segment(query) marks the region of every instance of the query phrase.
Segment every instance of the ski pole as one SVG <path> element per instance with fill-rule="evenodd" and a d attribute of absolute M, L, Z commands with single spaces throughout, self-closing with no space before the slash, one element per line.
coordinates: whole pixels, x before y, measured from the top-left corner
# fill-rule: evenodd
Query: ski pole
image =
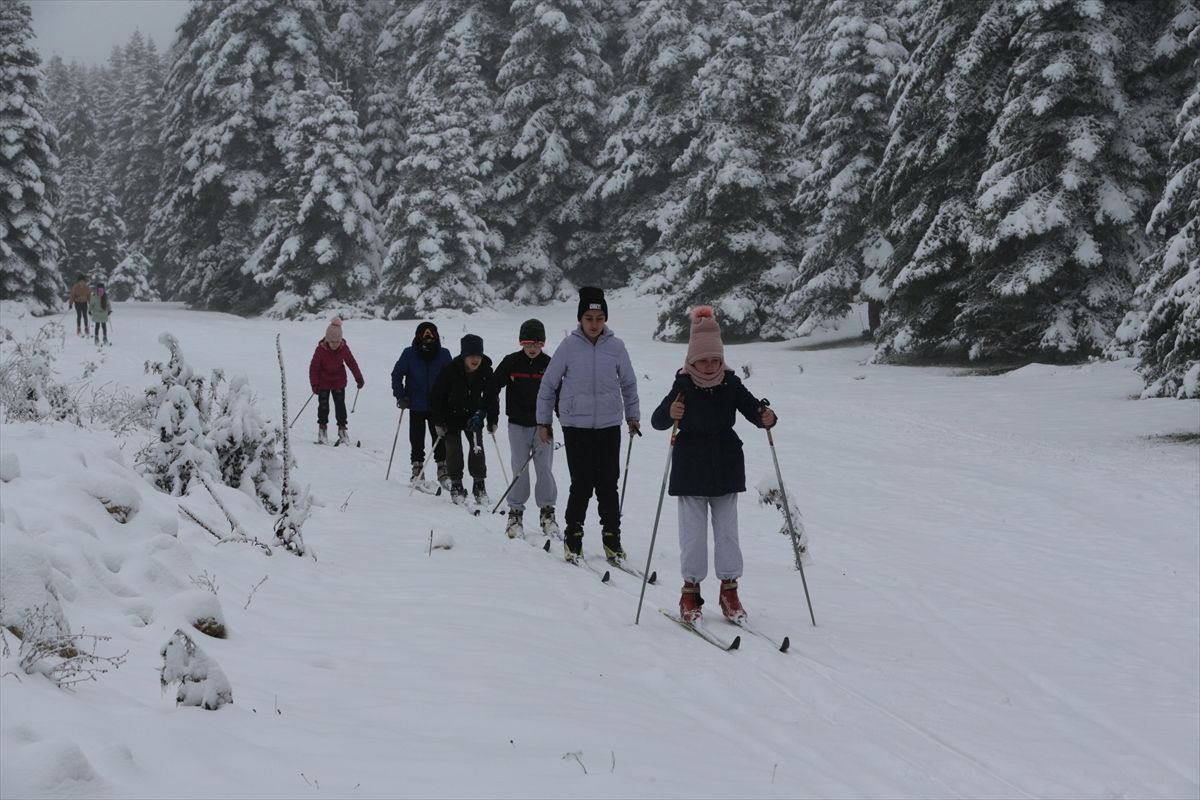
<path fill-rule="evenodd" d="M 504 462 L 494 431 L 491 431 L 490 434 L 493 440 L 497 455 L 501 458 L 501 464 L 502 474 L 504 475 L 506 482 L 510 480 Z"/>
<path fill-rule="evenodd" d="M 436 451 L 436 447 L 441 441 L 443 437 L 439 435 L 435 435 L 430 451 L 422 463 L 422 474 L 423 474 L 425 466 L 427 466 L 429 459 L 433 457 Z M 409 496 L 411 496 L 416 487 L 415 482 L 410 490 Z M 440 494 L 442 487 L 439 481 L 437 493 Z"/>
<path fill-rule="evenodd" d="M 666 489 L 672 461 L 673 449 L 675 445 L 678 432 L 679 420 L 675 420 L 672 428 L 666 464 L 662 481 L 649 550 L 645 569 L 643 573 L 643 579 L 635 621 L 635 625 L 639 624 L 646 586 L 650 572 L 650 567 Z M 680 401 L 684 398 L 682 392 L 677 396 L 676 401 Z"/>
<path fill-rule="evenodd" d="M 289 428 L 293 427 L 303 413 L 307 406 L 316 395 L 314 394 L 310 395 L 308 399 L 291 423 L 289 424 Z"/>
<path fill-rule="evenodd" d="M 797 567 L 801 575 L 804 590 L 812 625 L 816 625 L 810 596 L 803 567 L 798 536 L 793 521 L 789 502 L 784 485 L 771 429 L 767 428 L 766 432 L 773 460 L 782 501 L 792 543 Z M 762 408 L 769 408 L 769 401 L 764 397 L 760 402 Z"/>
<path fill-rule="evenodd" d="M 635 435 L 631 433 L 629 439 L 629 444 L 625 468 L 624 478 L 623 478 L 619 504 L 619 517 L 623 512 L 623 502 L 628 479 L 630 460 L 632 451 L 632 447 Z M 637 437 L 642 435 L 640 429 L 636 433 Z"/>
<path fill-rule="evenodd" d="M 401 415 L 400 413 L 396 433 L 394 439 L 386 475 L 385 476 L 385 481 L 390 478 L 390 470 L 392 465 L 400 431 L 406 408 L 401 408 Z"/>
<path fill-rule="evenodd" d="M 356 408 L 357 400 L 362 387 L 356 387 L 356 394 L 355 394 L 352 406 L 350 413 L 354 413 Z"/>
<path fill-rule="evenodd" d="M 525 473 L 534 455 L 534 449 L 532 445 L 529 454 L 521 468 L 512 479 L 505 491 L 501 496 L 496 504 L 493 508 L 491 513 L 497 513 L 497 510 L 504 501 L 519 480 Z"/>

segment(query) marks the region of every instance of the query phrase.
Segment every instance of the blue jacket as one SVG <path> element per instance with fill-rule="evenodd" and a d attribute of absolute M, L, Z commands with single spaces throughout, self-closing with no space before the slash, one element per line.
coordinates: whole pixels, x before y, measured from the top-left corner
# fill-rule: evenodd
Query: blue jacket
<path fill-rule="evenodd" d="M 724 382 L 710 389 L 699 389 L 686 372 L 679 372 L 670 391 L 651 415 L 651 424 L 655 429 L 664 430 L 672 427 L 669 410 L 671 404 L 682 392 L 685 409 L 672 455 L 669 494 L 673 496 L 716 496 L 745 491 L 745 464 L 741 440 L 734 431 L 735 412 L 739 412 L 754 425 L 761 428 L 760 403 L 731 370 L 726 370 Z"/>
<path fill-rule="evenodd" d="M 402 397 L 408 398 L 411 410 L 415 412 L 427 412 L 431 409 L 429 399 L 434 382 L 441 371 L 452 362 L 451 352 L 443 346 L 434 359 L 425 359 L 410 346 L 405 348 L 393 369 L 391 375 L 393 395 L 398 399 Z"/>
<path fill-rule="evenodd" d="M 606 326 L 593 346 L 579 326 L 557 347 L 543 375 L 537 398 L 536 420 L 538 424 L 551 425 L 556 396 L 560 421 L 563 427 L 598 429 L 619 426 L 623 420 L 641 420 L 636 377 L 624 343 Z"/>

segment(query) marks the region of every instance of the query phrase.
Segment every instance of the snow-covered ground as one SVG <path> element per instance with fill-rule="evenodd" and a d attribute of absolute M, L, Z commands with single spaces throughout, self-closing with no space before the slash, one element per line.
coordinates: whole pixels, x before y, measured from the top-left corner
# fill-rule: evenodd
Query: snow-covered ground
<path fill-rule="evenodd" d="M 798 350 L 795 343 L 727 347 L 729 364 L 750 369 L 749 389 L 770 399 L 782 419 L 775 439 L 785 480 L 804 514 L 813 558 L 806 571 L 818 625 L 812 627 L 779 513 L 746 494 L 739 505 L 746 567 L 741 594 L 754 622 L 793 641 L 786 655 L 749 636 L 738 653 L 719 652 L 654 611 L 678 603 L 674 504 L 668 498 L 653 560 L 662 584 L 650 587 L 640 625 L 634 625 L 639 583 L 619 572 L 610 585 L 538 548 L 543 539 L 508 540 L 502 515 L 470 517 L 441 498 L 408 492 L 406 436 L 402 433 L 390 482 L 384 479 L 397 420 L 388 374 L 416 323 L 347 320 L 344 333 L 367 377 L 349 428 L 362 449 L 316 447 L 315 402 L 292 431 L 301 480 L 321 502 L 303 530 L 316 559 L 216 543 L 131 470 L 140 439 L 63 424 L 0 426 L 6 470 L 15 455 L 21 475 L 2 485 L 0 556 L 8 596 L 45 581 L 55 588 L 72 630 L 111 636 L 96 652 L 127 657 L 123 666 L 67 692 L 3 659 L 0 682 L 0 797 L 1197 797 L 1200 793 L 1200 446 L 1156 436 L 1200 433 L 1200 406 L 1194 402 L 1131 399 L 1141 387 L 1130 362 L 1025 369 L 999 376 L 969 376 L 959 369 L 871 366 L 866 343 Z M 145 387 L 144 362 L 167 358 L 158 333 L 172 331 L 193 367 L 247 373 L 267 415 L 279 415 L 274 335 L 282 332 L 293 414 L 307 396 L 307 363 L 326 323 L 239 318 L 160 304 L 122 304 L 114 315 L 114 346 L 101 352 L 69 332 L 57 367 L 70 377 L 97 363 L 91 382 Z M 175 705 L 175 689 L 159 689 L 160 651 L 189 613 L 214 602 L 228 629 L 227 639 L 191 634 L 229 679 L 235 702 L 214 712 Z M 610 297 L 611 325 L 632 351 L 646 418 L 666 391 L 685 347 L 651 341 L 654 301 L 626 294 Z M 635 563 L 646 559 L 668 438 L 648 428 L 632 453 L 624 541 Z M 574 303 L 437 319 L 452 352 L 465 330 L 480 334 L 494 359 L 515 348 L 519 322 L 539 315 L 555 341 L 574 324 Z M 750 485 L 774 474 L 765 435 L 741 422 Z M 96 497 L 130 496 L 139 512 L 124 525 L 108 514 Z M 268 517 L 245 498 L 233 513 L 269 541 Z M 704 584 L 710 627 L 724 634 L 712 576 Z M 489 488 L 496 499 L 505 487 L 495 452 L 489 452 Z M 601 560 L 593 504 L 584 553 Z M 560 521 L 568 479 L 559 451 Z M 18 336 L 37 321 L 5 319 Z M 202 490 L 186 503 L 211 511 Z M 429 550 L 430 533 L 453 548 Z M 215 582 L 216 598 L 195 584 Z"/>

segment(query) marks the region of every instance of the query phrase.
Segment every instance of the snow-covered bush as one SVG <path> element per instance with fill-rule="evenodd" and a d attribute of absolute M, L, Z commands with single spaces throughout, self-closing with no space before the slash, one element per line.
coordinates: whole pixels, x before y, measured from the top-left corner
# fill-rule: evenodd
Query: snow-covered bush
<path fill-rule="evenodd" d="M 213 414 L 210 436 L 214 444 L 216 456 L 222 482 L 258 499 L 264 508 L 272 513 L 280 513 L 283 504 L 282 487 L 283 480 L 282 423 L 265 420 L 256 408 L 256 401 L 245 376 L 235 376 L 230 382 L 228 390 L 218 401 Z"/>
<path fill-rule="evenodd" d="M 78 683 L 97 680 L 98 676 L 122 665 L 128 652 L 115 656 L 97 656 L 95 649 L 99 643 L 109 641 L 112 637 L 70 632 L 62 627 L 61 621 L 52 610 L 44 606 L 26 610 L 20 628 L 10 626 L 5 629 L 20 640 L 17 656 L 21 670 L 27 675 L 42 674 L 62 689 Z M 9 648 L 7 634 L 2 641 L 6 656 Z"/>
<path fill-rule="evenodd" d="M 158 340 L 171 351 L 168 363 L 147 364 L 147 371 L 160 374 L 162 383 L 147 390 L 147 398 L 156 409 L 153 426 L 155 440 L 138 455 L 139 469 L 161 490 L 177 496 L 185 494 L 199 471 L 217 480 L 219 476 L 214 444 L 208 433 L 211 399 L 206 392 L 203 378 L 195 374 L 185 360 L 177 340 L 170 333 L 162 333 Z M 214 376 L 214 383 L 219 382 L 219 376 Z"/>
<path fill-rule="evenodd" d="M 0 342 L 0 406 L 7 421 L 69 420 L 78 423 L 80 414 L 77 401 L 70 388 L 54 378 L 54 365 L 57 353 L 63 346 L 63 327 L 59 322 L 53 322 L 42 326 L 33 337 L 21 341 L 7 340 Z"/>
<path fill-rule="evenodd" d="M 202 651 L 186 633 L 178 629 L 160 651 L 163 661 L 159 684 L 165 690 L 170 683 L 179 682 L 176 698 L 177 705 L 198 706 L 207 710 L 215 710 L 222 705 L 233 702 L 232 689 L 228 679 L 217 663 Z"/>

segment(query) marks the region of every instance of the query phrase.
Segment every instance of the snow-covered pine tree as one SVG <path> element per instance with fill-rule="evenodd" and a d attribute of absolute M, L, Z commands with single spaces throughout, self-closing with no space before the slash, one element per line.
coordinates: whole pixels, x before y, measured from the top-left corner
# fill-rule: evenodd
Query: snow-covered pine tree
<path fill-rule="evenodd" d="M 495 207 L 489 215 L 500 227 L 506 241 L 504 255 L 495 262 L 491 281 L 518 302 L 537 302 L 567 291 L 560 262 L 567 242 L 582 223 L 582 193 L 593 178 L 590 163 L 600 143 L 597 134 L 600 109 L 611 83 L 611 70 L 600 56 L 604 32 L 595 17 L 596 0 L 514 0 L 511 6 L 513 31 L 508 49 L 503 53 L 496 81 L 502 93 L 500 103 L 503 119 L 500 138 L 502 146 L 495 186 Z"/>
<path fill-rule="evenodd" d="M 772 334 L 785 336 L 810 333 L 818 324 L 844 316 L 862 289 L 878 300 L 878 271 L 891 253 L 891 245 L 871 219 L 871 183 L 889 137 L 887 89 L 908 56 L 900 40 L 900 23 L 893 15 L 893 3 L 882 0 L 834 0 L 829 4 L 823 58 L 819 73 L 808 86 L 809 107 L 799 135 L 805 143 L 794 204 L 805 222 L 805 250 L 795 279 L 781 301 Z"/>
<path fill-rule="evenodd" d="M 712 5 L 701 0 L 648 0 L 627 23 L 617 89 L 602 117 L 608 137 L 596 161 L 598 171 L 584 198 L 593 205 L 592 215 L 604 221 L 590 245 L 594 259 L 607 265 L 616 280 L 631 274 L 647 289 L 663 289 L 660 259 L 653 246 L 678 222 L 683 183 L 671 170 L 700 128 L 702 115 L 694 78 L 712 51 L 714 13 Z"/>
<path fill-rule="evenodd" d="M 875 334 L 878 361 L 952 355 L 959 346 L 956 322 L 972 263 L 967 243 L 971 239 L 974 189 L 985 167 L 987 133 L 993 125 L 1005 91 L 1011 59 L 1005 54 L 1016 24 L 1010 4 L 986 0 L 935 0 L 926 5 L 917 31 L 915 49 L 903 73 L 892 86 L 893 108 L 889 124 L 891 136 L 874 179 L 874 224 L 882 228 L 894 248 L 880 275 L 880 286 L 886 298 L 881 325 Z"/>
<path fill-rule="evenodd" d="M 1129 73 L 1127 42 L 1138 39 L 1130 23 L 1137 18 L 1139 3 L 1068 0 L 1020 0 L 1015 5 L 1018 29 L 1008 45 L 1015 55 L 1002 111 L 989 135 L 989 162 L 978 187 L 979 228 L 970 245 L 974 260 L 959 325 L 964 345 L 973 359 L 1037 356 L 1052 359 L 1069 359 L 1100 351 L 1111 338 L 1131 289 L 1131 270 L 1139 261 L 1145 238 L 1138 225 L 1152 200 L 1145 185 L 1140 148 L 1130 145 L 1120 120 L 1129 103 L 1123 84 Z"/>
<path fill-rule="evenodd" d="M 1161 57 L 1180 65 L 1177 74 L 1190 77 L 1190 87 L 1175 117 L 1177 132 L 1170 150 L 1170 176 L 1148 224 L 1148 232 L 1162 238 L 1155 251 L 1144 263 L 1144 281 L 1137 293 L 1149 303 L 1149 312 L 1138 333 L 1141 350 L 1141 371 L 1147 383 L 1143 397 L 1200 398 L 1200 79 L 1200 5 L 1191 0 L 1177 0 L 1168 32 L 1157 41 Z"/>
<path fill-rule="evenodd" d="M 675 224 L 659 242 L 659 254 L 670 289 L 660 307 L 656 337 L 670 340 L 687 339 L 689 309 L 702 302 L 716 307 L 726 341 L 745 340 L 759 336 L 769 324 L 774 300 L 768 288 L 794 272 L 798 249 L 793 232 L 797 223 L 789 206 L 795 131 L 782 120 L 782 98 L 787 86 L 788 62 L 783 38 L 784 16 L 768 2 L 724 2 L 712 51 L 694 80 L 703 124 L 672 168 L 684 181 Z"/>
<path fill-rule="evenodd" d="M 294 94 L 306 87 L 310 76 L 321 76 L 326 29 L 320 0 L 228 0 L 222 3 L 193 4 L 181 24 L 165 91 L 170 100 L 164 124 L 167 163 L 148 238 L 157 248 L 151 259 L 164 268 L 158 282 L 172 296 L 205 307 L 248 311 L 264 309 L 271 297 L 243 268 L 247 257 L 256 250 L 273 221 L 274 193 L 285 177 L 285 161 L 277 143 Z"/>
<path fill-rule="evenodd" d="M 0 203 L 0 300 L 22 300 L 35 311 L 48 312 L 62 303 L 64 284 L 59 269 L 60 242 L 57 235 L 53 199 L 58 189 L 58 161 L 55 155 L 55 130 L 44 115 L 47 102 L 43 92 L 40 60 L 35 49 L 29 7 L 19 0 L 0 1 L 0 92 L 0 190 L 3 199 Z"/>
<path fill-rule="evenodd" d="M 87 225 L 83 263 L 87 265 L 87 272 L 102 280 L 107 280 L 115 268 L 124 258 L 127 251 L 125 223 L 119 214 L 115 196 L 109 192 L 100 192 L 96 200 L 96 206 Z"/>
<path fill-rule="evenodd" d="M 480 215 L 492 162 L 481 150 L 481 141 L 493 116 L 491 95 L 480 74 L 478 48 L 468 23 L 449 30 L 423 70 L 409 84 L 409 130 L 403 158 L 397 163 L 398 187 L 388 206 L 386 237 L 390 244 L 383 271 L 380 300 L 389 318 L 423 316 L 440 307 L 473 311 L 489 303 L 493 295 L 487 281 L 492 252 L 502 244 Z"/>
<path fill-rule="evenodd" d="M 421 0 L 396 0 L 395 7 L 383 26 L 376 43 L 372 68 L 372 83 L 366 98 L 366 119 L 363 129 L 363 142 L 364 152 L 371 166 L 371 180 L 372 196 L 377 208 L 383 209 L 397 188 L 395 166 L 404 136 L 404 116 L 406 88 L 404 82 L 406 54 L 405 22 L 414 8 L 422 4 Z"/>
<path fill-rule="evenodd" d="M 282 316 L 321 312 L 331 305 L 338 309 L 363 298 L 376 285 L 381 247 L 378 236 L 378 216 L 370 198 L 367 175 L 370 168 L 363 155 L 357 118 L 345 97 L 337 89 L 310 78 L 311 88 L 294 93 L 287 123 L 278 146 L 284 155 L 287 176 L 277 191 L 275 225 L 246 265 L 258 282 L 275 290 L 271 313 Z"/>
<path fill-rule="evenodd" d="M 170 358 L 167 363 L 147 363 L 147 370 L 161 376 L 161 383 L 147 389 L 147 403 L 154 410 L 153 441 L 138 454 L 138 470 L 161 490 L 175 496 L 185 495 L 200 472 L 216 480 L 220 479 L 214 444 L 209 434 L 209 421 L 211 417 L 211 399 L 205 389 L 205 379 L 195 374 L 184 358 L 177 339 L 169 333 L 162 333 L 157 340 L 169 350 Z"/>
<path fill-rule="evenodd" d="M 393 11 L 394 4 L 388 0 L 323 0 L 329 34 L 327 40 L 329 62 L 328 69 L 333 81 L 340 86 L 356 116 L 360 127 L 366 124 L 367 98 L 372 88 L 375 51 L 382 28 Z"/>
<path fill-rule="evenodd" d="M 157 300 L 158 296 L 151 286 L 149 278 L 151 267 L 149 260 L 140 252 L 130 252 L 115 268 L 109 276 L 106 287 L 107 292 L 114 301 L 118 302 L 130 300 L 144 301 Z"/>
<path fill-rule="evenodd" d="M 282 439 L 281 423 L 265 420 L 257 409 L 256 400 L 245 376 L 238 375 L 231 378 L 227 391 L 220 397 L 213 411 L 210 433 L 222 482 L 255 498 L 269 513 L 278 514 L 282 509 L 283 503 L 282 490 L 283 456 L 280 451 Z"/>

